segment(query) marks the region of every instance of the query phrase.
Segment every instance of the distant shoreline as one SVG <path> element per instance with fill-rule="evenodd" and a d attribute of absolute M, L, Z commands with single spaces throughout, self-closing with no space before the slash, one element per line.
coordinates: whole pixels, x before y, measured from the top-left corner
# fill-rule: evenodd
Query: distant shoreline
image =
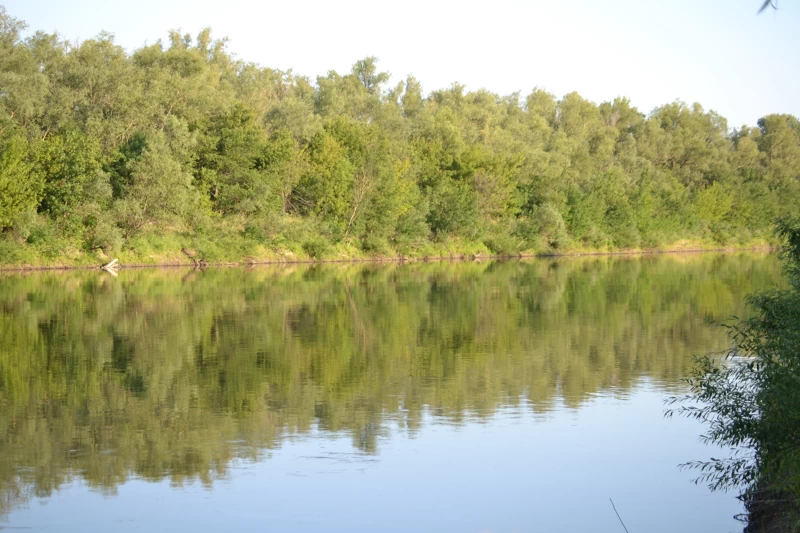
<path fill-rule="evenodd" d="M 552 252 L 497 255 L 498 254 L 471 254 L 465 253 L 422 257 L 397 255 L 393 256 L 380 256 L 364 258 L 328 259 L 294 259 L 251 261 L 231 261 L 209 262 L 201 265 L 189 262 L 123 263 L 118 263 L 119 269 L 172 268 L 211 268 L 283 265 L 348 264 L 388 264 L 425 262 L 468 261 L 561 258 L 676 254 L 729 253 L 752 251 L 772 252 L 779 248 L 772 246 L 752 246 L 750 247 L 734 247 L 626 250 L 608 251 L 587 251 L 556 253 Z M 66 271 L 71 270 L 95 270 L 102 269 L 103 264 L 87 265 L 73 264 L 67 265 L 0 265 L 0 272 Z"/>

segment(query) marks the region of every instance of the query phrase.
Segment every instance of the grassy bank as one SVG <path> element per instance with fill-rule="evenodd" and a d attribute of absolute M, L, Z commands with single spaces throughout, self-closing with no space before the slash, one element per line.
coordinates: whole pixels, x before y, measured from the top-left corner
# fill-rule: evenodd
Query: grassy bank
<path fill-rule="evenodd" d="M 471 241 L 455 238 L 436 242 L 428 241 L 411 246 L 391 247 L 368 251 L 347 242 L 332 243 L 316 235 L 302 241 L 276 239 L 271 242 L 260 241 L 235 233 L 213 238 L 201 235 L 175 232 L 166 234 L 152 233 L 133 238 L 120 250 L 86 249 L 79 240 L 59 239 L 54 242 L 31 244 L 8 239 L 0 240 L 0 269 L 75 268 L 99 266 L 117 257 L 121 266 L 169 266 L 202 264 L 213 265 L 235 265 L 308 262 L 393 261 L 456 259 L 614 254 L 669 253 L 770 248 L 775 244 L 765 239 L 742 240 L 726 245 L 710 240 L 680 240 L 667 245 L 649 248 L 595 248 L 573 245 L 558 249 L 551 247 L 535 247 L 511 249 L 499 249 L 480 241 Z"/>

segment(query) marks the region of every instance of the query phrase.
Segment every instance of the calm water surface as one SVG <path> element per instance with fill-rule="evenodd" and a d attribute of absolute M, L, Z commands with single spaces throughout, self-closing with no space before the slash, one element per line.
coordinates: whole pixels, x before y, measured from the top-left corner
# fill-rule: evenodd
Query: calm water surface
<path fill-rule="evenodd" d="M 774 255 L 702 255 L 396 265 L 331 265 L 279 268 L 188 270 L 123 270 L 117 278 L 95 271 L 0 275 L 0 528 L 46 531 L 392 531 L 522 532 L 533 531 L 623 531 L 608 501 L 612 497 L 630 532 L 741 531 L 733 516 L 742 509 L 732 494 L 713 494 L 691 483 L 694 474 L 677 469 L 679 463 L 721 453 L 697 442 L 703 428 L 690 420 L 663 418 L 664 398 L 681 392 L 694 355 L 727 347 L 725 333 L 706 322 L 742 313 L 745 294 L 780 283 L 779 265 Z"/>

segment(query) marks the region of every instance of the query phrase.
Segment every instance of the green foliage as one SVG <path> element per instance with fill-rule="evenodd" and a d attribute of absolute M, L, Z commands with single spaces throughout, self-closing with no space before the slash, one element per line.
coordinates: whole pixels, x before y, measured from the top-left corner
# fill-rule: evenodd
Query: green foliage
<path fill-rule="evenodd" d="M 507 256 L 518 254 L 520 253 L 519 246 L 522 243 L 517 243 L 512 235 L 501 233 L 496 233 L 496 234 L 485 239 L 484 243 L 489 251 L 494 255 Z"/>
<path fill-rule="evenodd" d="M 208 126 L 200 143 L 198 158 L 196 165 L 203 186 L 208 192 L 216 210 L 223 214 L 244 214 L 265 213 L 269 208 L 269 200 L 274 194 L 263 174 L 258 172 L 256 166 L 260 148 L 264 143 L 264 131 L 257 126 L 254 113 L 237 102 L 231 110 L 214 117 Z"/>
<path fill-rule="evenodd" d="M 538 237 L 540 240 L 540 245 L 545 249 L 552 249 L 557 250 L 562 249 L 567 246 L 569 239 L 564 218 L 557 208 L 551 204 L 545 204 L 540 206 L 534 211 L 532 223 L 529 230 L 532 234 L 531 237 Z"/>
<path fill-rule="evenodd" d="M 51 136 L 38 145 L 37 158 L 37 171 L 44 176 L 44 186 L 43 197 L 39 208 L 40 212 L 46 213 L 60 224 L 71 224 L 79 215 L 82 204 L 92 202 L 106 202 L 112 193 L 108 177 L 102 170 L 102 157 L 98 143 L 79 130 L 69 129 L 63 133 Z"/>
<path fill-rule="evenodd" d="M 330 222 L 338 228 L 340 233 L 344 232 L 349 201 L 349 193 L 352 182 L 354 169 L 347 157 L 346 148 L 339 143 L 327 130 L 317 134 L 312 140 L 309 147 L 310 155 L 310 167 L 308 172 L 303 176 L 298 184 L 296 193 L 297 201 L 301 206 L 301 214 L 317 215 Z"/>
<path fill-rule="evenodd" d="M 13 136 L 0 143 L 0 230 L 12 226 L 17 218 L 24 213 L 35 210 L 39 202 L 42 189 L 39 174 L 32 172 L 32 166 L 28 159 L 29 151 L 27 142 L 19 136 Z"/>
<path fill-rule="evenodd" d="M 272 190 L 277 192 L 280 202 L 280 214 L 287 214 L 298 211 L 298 206 L 294 205 L 292 195 L 302 176 L 308 171 L 309 163 L 307 151 L 298 141 L 288 129 L 282 128 L 274 132 L 269 140 L 265 145 L 262 153 L 257 163 L 257 167 Z"/>
<path fill-rule="evenodd" d="M 123 234 L 123 230 L 114 223 L 114 219 L 107 212 L 96 209 L 91 209 L 85 215 L 83 220 L 84 230 L 83 240 L 84 248 L 89 251 L 100 249 L 107 253 L 115 252 L 121 249 L 124 241 Z"/>
<path fill-rule="evenodd" d="M 733 206 L 733 197 L 731 193 L 727 191 L 717 183 L 703 190 L 697 195 L 696 204 L 697 214 L 700 219 L 710 223 L 714 223 L 720 221 L 729 214 Z"/>
<path fill-rule="evenodd" d="M 666 247 L 689 241 L 705 246 L 767 242 L 772 218 L 790 213 L 800 202 L 800 128 L 794 116 L 777 114 L 763 117 L 756 127 L 729 131 L 725 119 L 697 104 L 671 103 L 644 115 L 623 98 L 596 104 L 572 92 L 560 98 L 537 89 L 527 95 L 497 95 L 483 89 L 469 92 L 459 84 L 425 94 L 419 81 L 410 76 L 392 88 L 374 56 L 357 61 L 345 75 L 332 71 L 314 80 L 235 59 L 207 28 L 194 37 L 171 32 L 168 40 L 127 53 L 107 34 L 75 44 L 43 31 L 22 39 L 24 24 L 1 11 L 0 48 L 0 231 L 12 231 L 31 210 L 46 216 L 62 249 L 126 248 L 137 236 L 151 231 L 193 233 L 200 239 L 234 235 L 234 241 L 218 243 L 227 260 L 257 241 L 274 253 L 299 248 L 311 235 L 295 235 L 295 227 L 309 228 L 332 245 L 390 255 L 460 243 L 466 252 L 487 242 L 494 251 L 523 248 L 540 252 Z"/>
<path fill-rule="evenodd" d="M 181 220 L 186 219 L 190 210 L 202 209 L 202 199 L 195 193 L 192 176 L 182 168 L 181 164 L 175 159 L 165 140 L 163 135 L 155 134 L 148 141 L 146 146 L 139 156 L 128 163 L 130 181 L 124 198 L 115 203 L 119 224 L 128 238 L 141 231 L 148 225 L 162 227 L 169 223 L 180 224 Z"/>
<path fill-rule="evenodd" d="M 750 527 L 755 530 L 800 531 L 800 396 L 797 391 L 800 375 L 800 221 L 793 217 L 778 220 L 777 232 L 784 244 L 782 255 L 790 289 L 775 289 L 750 295 L 747 300 L 752 315 L 731 325 L 731 335 L 736 345 L 725 365 L 711 355 L 701 358 L 690 382 L 691 394 L 681 400 L 690 404 L 677 409 L 679 413 L 701 420 L 709 426 L 704 441 L 732 448 L 733 452 L 729 458 L 700 461 L 688 464 L 701 470 L 699 481 L 707 481 L 712 489 L 741 489 L 749 514 Z"/>
<path fill-rule="evenodd" d="M 478 197 L 467 183 L 450 180 L 429 191 L 430 199 L 430 209 L 427 219 L 431 229 L 437 236 L 455 235 L 473 239 L 479 235 L 480 229 L 478 222 Z"/>
<path fill-rule="evenodd" d="M 323 259 L 329 248 L 329 245 L 327 241 L 321 238 L 316 237 L 304 242 L 302 246 L 304 252 L 313 259 Z"/>

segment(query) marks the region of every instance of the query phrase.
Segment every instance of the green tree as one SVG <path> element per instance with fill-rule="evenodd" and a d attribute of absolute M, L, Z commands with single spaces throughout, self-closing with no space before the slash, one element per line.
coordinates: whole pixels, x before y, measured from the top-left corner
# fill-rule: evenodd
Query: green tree
<path fill-rule="evenodd" d="M 240 214 L 247 215 L 265 212 L 269 210 L 270 199 L 275 195 L 270 189 L 270 184 L 256 168 L 259 156 L 259 151 L 265 141 L 264 131 L 256 124 L 253 112 L 238 103 L 230 111 L 214 116 L 200 141 L 199 154 L 197 162 L 199 180 L 208 191 L 215 209 L 223 214 Z"/>
<path fill-rule="evenodd" d="M 35 210 L 39 202 L 42 191 L 42 185 L 39 175 L 33 172 L 33 166 L 29 159 L 29 146 L 25 139 L 17 135 L 14 135 L 0 143 L 0 230 L 11 226 L 20 214 Z"/>
<path fill-rule="evenodd" d="M 99 144 L 93 139 L 76 129 L 69 129 L 62 133 L 49 136 L 37 146 L 36 158 L 37 170 L 44 177 L 44 187 L 42 200 L 38 209 L 50 216 L 60 224 L 69 223 L 80 215 L 80 205 L 90 202 L 105 202 L 111 197 L 111 189 L 108 176 L 103 169 L 103 159 Z"/>
<path fill-rule="evenodd" d="M 191 211 L 202 209 L 202 200 L 193 186 L 193 178 L 174 157 L 167 144 L 166 137 L 162 134 L 151 136 L 140 156 L 129 163 L 130 183 L 126 189 L 125 197 L 117 203 L 116 210 L 120 225 L 124 230 L 126 239 L 132 237 L 149 225 L 162 228 L 169 224 L 180 225 Z"/>

